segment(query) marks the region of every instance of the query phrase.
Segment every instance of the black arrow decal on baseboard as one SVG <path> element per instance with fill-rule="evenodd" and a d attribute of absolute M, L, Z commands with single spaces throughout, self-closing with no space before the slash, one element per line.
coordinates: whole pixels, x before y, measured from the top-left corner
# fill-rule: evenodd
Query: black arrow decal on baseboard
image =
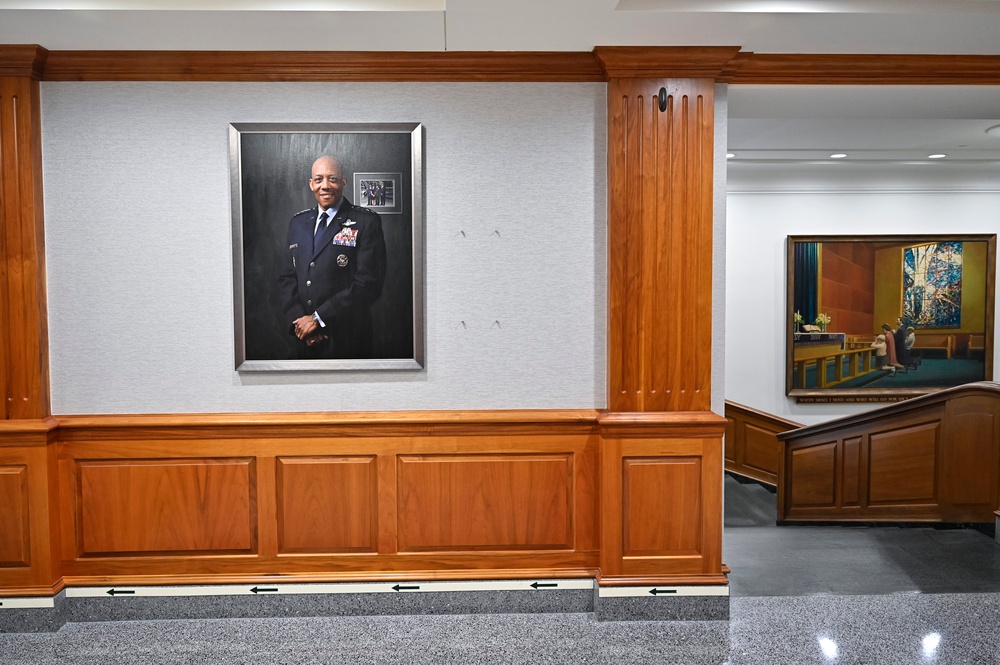
<path fill-rule="evenodd" d="M 543 588 L 557 588 L 559 584 L 555 583 L 547 583 L 533 582 L 530 586 L 536 589 Z"/>
<path fill-rule="evenodd" d="M 419 590 L 421 586 L 404 586 L 397 584 L 391 588 L 398 592 L 402 591 L 415 590 Z"/>
<path fill-rule="evenodd" d="M 119 590 L 112 588 L 105 593 L 112 596 L 125 595 L 134 595 L 136 591 L 132 590 Z"/>
<path fill-rule="evenodd" d="M 655 589 L 655 588 L 648 592 L 654 596 L 664 594 L 675 594 L 678 592 L 675 590 Z"/>
<path fill-rule="evenodd" d="M 254 586 L 256 587 L 251 588 L 251 592 L 255 594 L 262 593 L 277 593 L 279 589 L 275 588 L 263 588 Z"/>

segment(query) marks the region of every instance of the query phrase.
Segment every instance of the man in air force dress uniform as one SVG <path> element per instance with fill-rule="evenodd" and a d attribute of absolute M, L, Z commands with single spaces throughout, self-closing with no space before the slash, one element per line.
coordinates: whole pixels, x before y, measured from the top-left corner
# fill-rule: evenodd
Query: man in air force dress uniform
<path fill-rule="evenodd" d="M 324 156 L 314 161 L 309 185 L 319 206 L 295 214 L 289 223 L 287 260 L 278 279 L 288 330 L 297 338 L 296 349 L 299 358 L 312 359 L 338 358 L 361 359 L 373 357 L 374 336 L 370 306 L 381 296 L 386 268 L 386 252 L 380 216 L 372 211 L 352 205 L 342 194 L 346 184 L 341 164 L 333 158 Z"/>

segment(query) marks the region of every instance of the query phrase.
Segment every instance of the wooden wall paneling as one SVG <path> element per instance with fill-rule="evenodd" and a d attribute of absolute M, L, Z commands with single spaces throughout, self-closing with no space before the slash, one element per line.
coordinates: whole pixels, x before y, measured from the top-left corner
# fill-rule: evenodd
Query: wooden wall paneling
<path fill-rule="evenodd" d="M 276 454 L 305 449 L 323 451 L 346 442 L 376 446 L 387 440 L 409 440 L 416 447 L 437 437 L 493 437 L 483 440 L 528 436 L 547 442 L 562 436 L 584 436 L 594 434 L 599 411 L 580 408 L 575 410 L 426 411 L 384 412 L 313 413 L 145 414 L 58 416 L 59 441 L 69 444 L 88 444 L 79 448 L 67 447 L 69 453 L 103 450 L 112 455 L 119 450 L 121 443 L 143 446 L 150 451 L 159 451 L 165 442 L 198 442 L 207 445 L 227 440 L 247 449 L 265 443 L 278 446 Z"/>
<path fill-rule="evenodd" d="M 863 436 L 844 437 L 842 444 L 843 453 L 841 457 L 841 480 L 840 507 L 860 507 L 861 491 L 861 456 L 863 441 Z"/>
<path fill-rule="evenodd" d="M 837 468 L 838 440 L 824 440 L 813 442 L 809 445 L 796 448 L 789 452 L 788 477 L 786 482 L 791 489 L 789 496 L 790 503 L 785 514 L 792 515 L 796 509 L 834 508 L 837 501 Z"/>
<path fill-rule="evenodd" d="M 397 463 L 398 531 L 399 549 L 403 552 L 425 551 L 526 550 L 572 549 L 574 543 L 573 484 L 574 476 L 572 455 L 493 454 L 481 455 L 400 455 Z"/>
<path fill-rule="evenodd" d="M 840 84 L 844 85 L 863 84 L 898 85 L 903 84 L 936 85 L 1000 85 L 1000 56 L 994 55 L 866 54 L 777 54 L 751 53 L 741 60 L 740 65 L 726 80 L 731 83 L 744 84 Z"/>
<path fill-rule="evenodd" d="M 30 525 L 28 489 L 28 469 L 27 465 L 0 464 L 0 532 L 3 536 L 0 540 L 0 568 L 30 567 Z"/>
<path fill-rule="evenodd" d="M 376 456 L 349 456 L 345 457 L 281 457 L 277 459 L 276 475 L 278 552 L 283 553 L 320 552 L 376 552 L 378 548 L 378 480 Z"/>
<path fill-rule="evenodd" d="M 867 502 L 869 508 L 886 505 L 936 506 L 938 502 L 938 472 L 940 437 L 940 420 L 900 426 L 887 430 L 872 432 L 869 437 L 869 484 Z"/>
<path fill-rule="evenodd" d="M 996 506 L 1000 504 L 1000 385 L 993 382 L 981 382 L 955 387 L 863 413 L 781 434 L 787 452 L 782 456 L 779 474 L 779 520 L 832 520 L 973 522 L 992 523 Z M 841 475 L 832 488 L 839 496 L 832 506 L 825 505 L 832 493 L 826 466 L 833 461 Z"/>
<path fill-rule="evenodd" d="M 799 428 L 800 424 L 726 400 L 726 419 L 732 423 L 732 427 L 727 427 L 727 443 L 726 470 L 772 485 L 778 485 L 780 460 L 784 451 L 784 445 L 778 438 L 778 434 Z M 731 434 L 730 430 L 735 431 L 735 436 Z"/>
<path fill-rule="evenodd" d="M 714 84 L 712 80 L 620 78 L 609 81 L 609 232 L 609 410 L 619 412 L 710 411 L 712 223 Z M 658 97 L 661 87 L 667 91 L 665 110 L 660 112 Z"/>
<path fill-rule="evenodd" d="M 280 551 L 280 537 L 282 521 L 279 484 L 278 460 L 273 450 L 258 453 L 256 448 L 248 457 L 253 463 L 252 489 L 255 499 L 255 513 L 251 513 L 256 525 L 256 555 L 262 558 L 276 558 Z"/>
<path fill-rule="evenodd" d="M 600 584 L 605 585 L 687 584 L 726 584 L 721 558 L 722 512 L 722 436 L 725 420 L 710 414 L 701 415 L 698 422 L 683 423 L 693 414 L 655 414 L 661 426 L 653 425 L 654 415 L 649 413 L 646 420 L 625 414 L 610 414 L 602 420 L 601 463 L 601 561 Z M 628 424 L 630 418 L 636 422 L 635 427 Z"/>
<path fill-rule="evenodd" d="M 738 423 L 736 419 L 727 413 L 724 437 L 724 462 L 728 471 L 731 466 L 735 466 L 741 462 L 738 453 L 743 447 L 737 442 L 738 437 L 742 437 L 742 424 Z"/>
<path fill-rule="evenodd" d="M 850 84 L 1000 85 L 1000 55 L 860 54 L 775 54 L 740 51 L 739 47 L 597 47 L 591 52 L 394 52 L 139 51 L 47 50 L 31 45 L 0 45 L 0 76 L 23 75 L 49 81 L 541 81 L 601 81 L 618 77 L 654 78 L 668 72 L 672 76 L 710 79 L 739 84 Z"/>
<path fill-rule="evenodd" d="M 69 417 L 60 450 L 63 524 L 63 569 L 68 585 L 103 583 L 183 584 L 289 579 L 317 581 L 434 578 L 593 576 L 598 564 L 597 440 L 593 412 L 473 413 L 467 414 L 291 415 L 287 425 L 261 417 L 187 415 L 183 418 L 120 416 Z M 154 519 L 144 514 L 190 515 L 191 477 L 203 473 L 176 469 L 185 465 L 204 467 L 221 462 L 244 461 L 256 474 L 229 476 L 218 500 L 203 501 L 192 535 L 158 545 Z M 239 497 L 256 485 L 257 508 L 244 511 L 257 518 L 257 551 L 232 550 L 235 531 L 220 532 L 231 539 L 227 550 L 217 537 L 215 516 L 233 512 L 219 508 L 230 497 Z M 417 493 L 432 499 L 414 519 L 409 501 L 396 501 L 397 486 L 415 485 L 396 469 L 401 460 L 430 460 L 427 470 L 443 460 L 458 460 L 459 471 L 440 474 L 453 485 L 416 482 Z M 159 478 L 183 475 L 189 488 L 162 500 L 155 489 L 139 490 L 135 474 L 151 473 Z M 135 527 L 130 520 L 121 539 L 111 509 L 144 492 L 149 494 Z M 417 538 L 433 532 L 441 515 L 448 516 L 451 533 L 430 544 Z M 347 523 L 325 519 L 324 511 L 336 503 L 336 512 L 349 516 Z M 210 543 L 196 551 L 179 549 L 199 540 Z M 96 487 L 88 495 L 80 490 L 86 481 Z M 181 505 L 159 511 L 155 502 Z M 558 481 L 551 480 L 553 467 L 559 467 Z M 452 497 L 463 492 L 474 500 Z"/>
<path fill-rule="evenodd" d="M 944 510 L 977 508 L 981 511 L 1000 508 L 1000 484 L 997 471 L 1000 467 L 1000 411 L 989 397 L 978 395 L 949 401 L 946 406 L 945 420 L 942 441 L 940 471 L 941 495 L 948 500 Z"/>
<path fill-rule="evenodd" d="M 180 51 L 51 51 L 45 64 L 44 75 L 47 81 L 360 81 L 476 81 L 603 82 L 606 76 L 591 54 L 582 52 L 429 52 L 245 51 L 240 52 Z"/>
<path fill-rule="evenodd" d="M 391 554 L 399 551 L 397 524 L 398 526 L 397 477 L 397 454 L 379 454 L 377 458 L 378 516 L 378 538 L 377 549 L 380 554 Z"/>
<path fill-rule="evenodd" d="M 753 471 L 759 476 L 767 477 L 773 483 L 776 479 L 779 452 L 774 432 L 747 422 L 745 426 L 745 433 L 744 466 Z"/>
<path fill-rule="evenodd" d="M 256 471 L 253 458 L 79 460 L 75 464 L 80 556 L 157 554 L 174 555 L 237 553 L 247 554 L 255 552 L 257 544 Z"/>
<path fill-rule="evenodd" d="M 623 554 L 624 558 L 680 555 L 698 556 L 702 551 L 701 530 L 702 469 L 700 456 L 663 458 L 623 457 Z M 650 512 L 649 507 L 658 507 Z"/>
<path fill-rule="evenodd" d="M 0 387 L 3 405 L 0 411 L 1 419 L 41 419 L 49 415 L 47 326 L 45 275 L 39 82 L 28 74 L 20 76 L 0 76 L 0 341 Z M 6 49 L 0 53 L 11 58 L 2 69 L 8 71 L 18 63 L 30 73 L 40 58 L 38 49 L 22 49 L 12 54 Z"/>
<path fill-rule="evenodd" d="M 59 533 L 54 527 L 57 523 L 56 514 L 57 488 L 54 482 L 55 446 L 49 444 L 50 430 L 43 425 L 33 424 L 18 433 L 16 423 L 25 421 L 8 421 L 7 426 L 0 428 L 0 596 L 24 596 L 51 595 L 61 589 L 61 581 L 58 554 Z"/>

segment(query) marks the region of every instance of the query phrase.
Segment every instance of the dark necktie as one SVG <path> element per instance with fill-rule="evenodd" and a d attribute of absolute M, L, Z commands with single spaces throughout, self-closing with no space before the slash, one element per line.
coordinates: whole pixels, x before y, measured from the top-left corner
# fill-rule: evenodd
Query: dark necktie
<path fill-rule="evenodd" d="M 327 222 L 329 218 L 329 213 L 325 210 L 320 217 L 319 221 L 316 226 L 314 233 L 313 244 L 313 252 L 317 251 L 317 246 L 316 242 L 320 233 L 326 228 Z"/>

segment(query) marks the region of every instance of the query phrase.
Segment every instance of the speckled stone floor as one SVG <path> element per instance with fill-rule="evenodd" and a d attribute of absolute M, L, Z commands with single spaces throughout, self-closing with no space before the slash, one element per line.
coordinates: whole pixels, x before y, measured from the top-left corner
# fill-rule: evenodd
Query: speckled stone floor
<path fill-rule="evenodd" d="M 928 593 L 1000 593 L 1000 546 L 990 537 L 974 529 L 880 526 L 775 526 L 776 498 L 761 485 L 740 483 L 728 474 L 725 481 L 725 518 L 723 559 L 732 570 L 729 577 L 732 596 L 797 596 L 817 594 L 852 595 L 875 595 L 917 592 Z"/>
<path fill-rule="evenodd" d="M 757 510 L 727 482 L 725 560 L 732 568 L 730 621 L 601 622 L 592 613 L 415 615 L 365 617 L 115 621 L 67 624 L 56 633 L 0 634 L 0 662 L 4 665 L 181 664 L 310 664 L 363 665 L 594 664 L 831 665 L 1000 664 L 1000 544 L 973 530 L 812 527 L 775 527 L 769 520 L 768 497 L 749 487 L 762 500 Z"/>
<path fill-rule="evenodd" d="M 386 665 L 571 664 L 808 664 L 994 664 L 1000 662 L 1000 594 L 900 594 L 875 596 L 734 597 L 730 622 L 598 622 L 589 614 L 523 615 L 486 615 L 141 621 L 68 624 L 56 634 L 0 634 L 0 653 L 6 665 L 87 664 L 289 664 L 322 663 Z"/>

